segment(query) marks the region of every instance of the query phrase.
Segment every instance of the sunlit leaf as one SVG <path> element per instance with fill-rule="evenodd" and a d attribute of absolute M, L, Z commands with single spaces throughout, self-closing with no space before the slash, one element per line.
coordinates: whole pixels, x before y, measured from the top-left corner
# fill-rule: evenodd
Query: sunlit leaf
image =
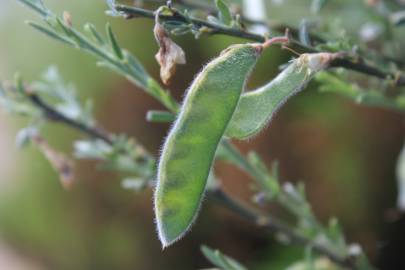
<path fill-rule="evenodd" d="M 247 268 L 232 258 L 229 257 L 223 254 L 218 250 L 214 250 L 206 246 L 201 246 L 201 250 L 206 258 L 213 264 L 218 267 L 219 267 L 224 270 L 247 270 Z"/>
<path fill-rule="evenodd" d="M 224 0 L 215 0 L 215 3 L 218 10 L 219 16 L 220 21 L 224 24 L 229 26 L 231 25 L 233 20 L 232 15 L 230 11 L 228 6 Z"/>

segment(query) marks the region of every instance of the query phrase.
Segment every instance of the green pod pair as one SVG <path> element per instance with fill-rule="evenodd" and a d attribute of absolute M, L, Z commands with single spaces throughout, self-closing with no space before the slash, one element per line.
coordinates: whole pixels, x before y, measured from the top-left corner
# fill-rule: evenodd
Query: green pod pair
<path fill-rule="evenodd" d="M 233 46 L 224 51 L 220 56 L 205 66 L 195 79 L 187 93 L 179 114 L 164 144 L 158 167 L 158 180 L 155 192 L 155 213 L 158 232 L 163 248 L 179 239 L 188 231 L 198 213 L 208 176 L 213 163 L 217 148 L 232 117 L 237 106 L 248 77 L 264 47 L 259 44 L 244 44 Z"/>
<path fill-rule="evenodd" d="M 282 71 L 277 77 L 267 84 L 260 88 L 243 94 L 240 100 L 239 104 L 225 133 L 227 137 L 239 139 L 246 139 L 255 135 L 261 131 L 271 120 L 274 115 L 277 111 L 291 96 L 304 89 L 308 83 L 318 71 L 325 69 L 329 64 L 338 55 L 329 53 L 316 53 L 314 54 L 303 54 L 298 58 L 292 61 L 287 68 Z"/>

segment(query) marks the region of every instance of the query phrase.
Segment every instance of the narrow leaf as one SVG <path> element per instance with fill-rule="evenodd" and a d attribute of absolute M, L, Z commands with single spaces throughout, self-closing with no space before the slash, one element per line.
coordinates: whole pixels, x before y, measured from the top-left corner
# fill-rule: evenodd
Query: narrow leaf
<path fill-rule="evenodd" d="M 252 151 L 248 155 L 248 160 L 251 165 L 255 170 L 259 176 L 257 180 L 260 182 L 262 191 L 271 198 L 280 192 L 280 186 L 277 178 L 270 174 L 265 164 L 258 154 L 257 153 Z"/>
<path fill-rule="evenodd" d="M 46 35 L 51 38 L 57 40 L 57 41 L 65 43 L 71 46 L 74 46 L 75 44 L 73 42 L 62 35 L 41 25 L 34 22 L 28 21 L 26 23 L 35 29 Z"/>
<path fill-rule="evenodd" d="M 74 37 L 74 34 L 71 29 L 72 27 L 69 25 L 65 23 L 65 21 L 60 18 L 56 17 L 56 21 L 61 30 L 65 33 L 66 36 L 70 37 Z"/>
<path fill-rule="evenodd" d="M 124 55 L 124 57 L 127 61 L 130 68 L 133 72 L 133 76 L 137 78 L 139 84 L 144 87 L 147 87 L 149 75 L 140 61 L 132 54 L 126 50 L 122 50 Z"/>
<path fill-rule="evenodd" d="M 228 26 L 230 26 L 231 25 L 233 20 L 232 15 L 229 8 L 225 2 L 224 0 L 216 0 L 215 3 L 219 13 L 219 18 L 222 23 Z"/>
<path fill-rule="evenodd" d="M 100 34 L 96 29 L 94 25 L 90 23 L 86 23 L 88 24 L 85 24 L 84 29 L 93 39 L 95 41 L 100 45 L 104 46 L 106 43 L 106 42 Z"/>
<path fill-rule="evenodd" d="M 24 83 L 22 78 L 20 74 L 18 73 L 17 72 L 14 76 L 14 81 L 16 89 L 23 97 L 26 94 L 24 86 Z"/>
<path fill-rule="evenodd" d="M 115 55 L 120 59 L 124 59 L 124 56 L 120 47 L 113 32 L 112 31 L 110 24 L 107 24 L 106 27 L 107 36 L 108 36 L 111 47 Z"/>
<path fill-rule="evenodd" d="M 218 267 L 219 267 L 224 270 L 247 270 L 247 268 L 232 258 L 229 257 L 223 254 L 218 250 L 214 250 L 204 245 L 204 246 L 201 247 L 201 250 L 205 257 L 213 264 Z"/>
<path fill-rule="evenodd" d="M 27 6 L 32 9 L 36 12 L 40 14 L 42 17 L 46 17 L 47 16 L 49 12 L 48 10 L 43 3 L 43 1 L 41 0 L 17 0 L 21 3 Z"/>
<path fill-rule="evenodd" d="M 355 84 L 349 83 L 343 79 L 338 76 L 331 74 L 327 72 L 322 72 L 316 75 L 316 79 L 321 85 L 319 89 L 320 92 L 327 92 L 336 93 L 348 98 L 352 100 L 358 104 L 363 105 L 375 107 L 379 107 L 387 109 L 396 110 L 400 112 L 405 112 L 405 94 L 400 94 L 395 97 L 388 97 L 384 95 L 381 91 L 374 89 L 363 89 Z"/>
<path fill-rule="evenodd" d="M 329 0 L 313 0 L 311 4 L 311 11 L 314 13 L 318 13 L 324 6 L 328 1 Z"/>
<path fill-rule="evenodd" d="M 175 120 L 175 116 L 173 113 L 166 111 L 148 111 L 146 117 L 147 121 L 152 122 L 158 122 L 163 123 L 172 122 Z"/>

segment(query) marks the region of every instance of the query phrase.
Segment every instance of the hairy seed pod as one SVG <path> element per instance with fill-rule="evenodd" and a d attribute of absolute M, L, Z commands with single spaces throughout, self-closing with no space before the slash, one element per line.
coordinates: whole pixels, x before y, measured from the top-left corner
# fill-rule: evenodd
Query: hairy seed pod
<path fill-rule="evenodd" d="M 190 227 L 196 217 L 218 145 L 236 108 L 247 78 L 255 64 L 263 46 L 259 44 L 245 44 L 243 45 L 235 45 L 225 50 L 222 54 L 207 65 L 195 79 L 187 93 L 179 114 L 164 144 L 158 168 L 158 181 L 155 193 L 155 212 L 158 232 L 163 248 L 169 245 L 184 235 Z"/>
<path fill-rule="evenodd" d="M 326 53 L 317 53 L 315 54 L 304 54 L 295 60 L 273 80 L 259 89 L 245 93 L 241 96 L 240 101 L 225 134 L 227 137 L 239 139 L 246 139 L 260 132 L 271 120 L 276 111 L 294 94 L 304 89 L 308 83 L 318 71 L 322 70 L 328 67 L 329 63 L 338 56 L 338 54 Z"/>

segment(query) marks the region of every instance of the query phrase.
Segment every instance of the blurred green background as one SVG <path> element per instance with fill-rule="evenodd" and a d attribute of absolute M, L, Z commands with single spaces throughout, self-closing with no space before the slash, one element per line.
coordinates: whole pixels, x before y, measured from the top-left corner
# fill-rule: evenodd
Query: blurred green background
<path fill-rule="evenodd" d="M 213 246 L 233 256 L 253 269 L 280 269 L 305 255 L 303 249 L 277 244 L 269 235 L 229 213 L 206 202 L 196 225 L 186 238 L 163 252 L 156 236 L 153 219 L 151 191 L 138 194 L 122 189 L 119 178 L 111 172 L 97 171 L 93 162 L 78 163 L 78 184 L 73 191 L 67 192 L 62 189 L 56 175 L 40 153 L 33 147 L 19 152 L 14 145 L 14 134 L 26 122 L 0 112 L 0 269 L 195 269 L 210 266 L 199 251 L 201 243 Z M 405 247 L 403 217 L 391 218 L 396 199 L 395 162 L 404 139 L 403 118 L 400 114 L 380 109 L 360 107 L 338 96 L 318 93 L 314 84 L 309 89 L 293 98 L 279 112 L 270 126 L 253 140 L 239 144 L 242 150 L 256 149 L 269 164 L 277 159 L 281 166 L 281 178 L 286 181 L 303 180 L 315 211 L 323 222 L 333 215 L 339 218 L 350 241 L 360 243 L 374 262 L 386 269 L 396 260 L 395 254 Z M 11 79 L 17 70 L 28 81 L 36 79 L 51 64 L 56 65 L 66 80 L 75 84 L 81 98 L 93 97 L 95 104 L 95 113 L 103 127 L 117 133 L 126 133 L 135 137 L 153 153 L 157 153 L 169 125 L 146 123 L 145 118 L 146 110 L 162 108 L 158 103 L 122 78 L 106 70 L 96 67 L 94 59 L 89 56 L 48 39 L 27 26 L 23 21 L 37 19 L 28 9 L 11 0 L 0 1 L 0 80 Z M 147 19 L 125 20 L 108 17 L 104 13 L 106 7 L 103 1 L 87 1 L 49 0 L 45 3 L 60 14 L 64 10 L 71 12 L 74 26 L 81 27 L 86 22 L 93 22 L 100 30 L 108 20 L 112 25 L 122 46 L 134 53 L 154 76 L 158 78 L 158 66 L 154 59 L 157 49 L 152 32 L 153 22 Z M 229 45 L 241 40 L 218 36 L 202 37 L 198 40 L 186 36 L 175 39 L 186 51 L 188 64 L 179 68 L 171 89 L 179 100 L 201 66 Z M 342 25 L 350 25 L 348 32 L 356 33 L 361 25 L 372 17 L 359 1 L 332 1 L 325 13 L 342 16 Z M 297 26 L 301 17 L 311 16 L 308 8 L 310 1 L 285 1 L 283 6 L 269 0 L 267 6 L 270 19 Z M 249 201 L 252 194 L 248 188 L 250 179 L 233 167 L 218 163 L 217 171 L 227 191 L 236 197 Z M 276 74 L 279 65 L 287 61 L 291 55 L 278 49 L 270 49 L 262 59 L 249 84 L 252 88 L 264 83 Z M 62 126 L 48 126 L 45 135 L 50 144 L 68 153 L 72 151 L 71 141 L 80 135 Z"/>

